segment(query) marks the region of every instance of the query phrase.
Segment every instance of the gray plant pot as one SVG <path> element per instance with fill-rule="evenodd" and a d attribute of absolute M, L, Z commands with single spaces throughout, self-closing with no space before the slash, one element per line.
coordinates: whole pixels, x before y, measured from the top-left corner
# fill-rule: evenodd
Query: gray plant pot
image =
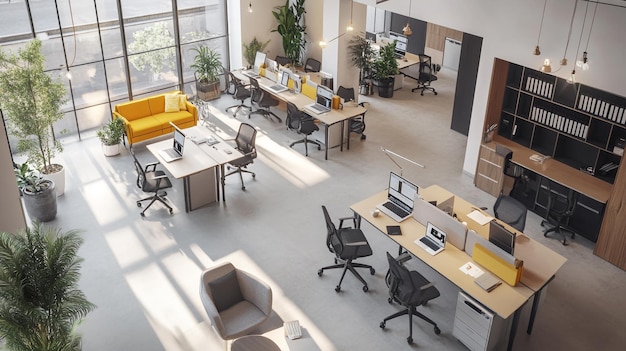
<path fill-rule="evenodd" d="M 55 187 L 55 183 L 49 180 L 45 180 L 51 184 L 48 189 L 36 193 L 32 193 L 27 191 L 23 191 L 23 198 L 26 210 L 29 216 L 32 220 L 36 220 L 40 222 L 48 222 L 55 218 L 57 213 L 57 205 Z"/>

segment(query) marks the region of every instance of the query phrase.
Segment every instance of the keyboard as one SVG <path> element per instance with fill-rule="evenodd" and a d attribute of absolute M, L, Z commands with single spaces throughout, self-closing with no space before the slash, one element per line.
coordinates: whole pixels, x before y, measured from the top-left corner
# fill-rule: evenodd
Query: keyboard
<path fill-rule="evenodd" d="M 301 327 L 300 326 L 298 320 L 292 320 L 294 321 L 285 322 L 284 325 L 284 331 L 286 336 L 291 340 L 293 340 L 301 337 L 302 335 Z"/>
<path fill-rule="evenodd" d="M 172 158 L 176 158 L 179 157 L 179 154 L 175 151 L 172 149 L 166 149 L 162 151 L 166 153 L 166 154 Z"/>
<path fill-rule="evenodd" d="M 382 204 L 385 208 L 386 208 L 391 211 L 398 216 L 398 217 L 403 218 L 409 215 L 410 213 L 401 208 L 397 205 L 392 202 L 388 201 Z"/>
<path fill-rule="evenodd" d="M 422 237 L 421 239 L 420 237 L 420 241 L 427 246 L 433 250 L 435 250 L 435 251 L 439 249 L 439 246 L 426 237 Z"/>

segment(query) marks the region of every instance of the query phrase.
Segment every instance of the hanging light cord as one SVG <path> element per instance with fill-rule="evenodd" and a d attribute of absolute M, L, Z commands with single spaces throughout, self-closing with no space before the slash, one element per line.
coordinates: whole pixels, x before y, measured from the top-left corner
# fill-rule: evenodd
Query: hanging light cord
<path fill-rule="evenodd" d="M 566 55 L 570 40 L 572 31 L 573 24 L 577 7 L 577 5 L 578 1 L 576 0 L 575 3 L 574 9 L 570 24 L 568 36 L 564 53 L 563 58 L 566 59 Z"/>
<path fill-rule="evenodd" d="M 72 7 L 71 0 L 68 0 L 69 10 L 70 13 L 72 26 L 73 34 L 74 47 L 72 60 L 71 61 L 68 65 L 67 69 L 69 70 L 69 66 L 73 65 L 75 61 L 77 52 L 77 46 L 76 48 L 77 43 L 75 25 Z"/>
<path fill-rule="evenodd" d="M 543 11 L 542 16 L 539 32 L 537 42 L 537 46 L 539 46 L 540 36 L 541 38 L 542 29 L 544 21 L 545 13 L 547 2 L 547 0 L 545 0 L 544 3 Z"/>
<path fill-rule="evenodd" d="M 585 26 L 585 24 L 587 16 L 589 2 L 587 2 L 587 6 L 586 7 L 582 25 L 581 32 L 578 45 L 576 52 L 576 54 L 577 56 L 579 52 Z M 574 59 L 574 68 L 576 64 L 575 60 Z"/>
<path fill-rule="evenodd" d="M 596 4 L 593 15 L 591 24 L 585 49 L 585 52 L 587 52 L 588 46 L 589 44 L 592 31 L 595 20 L 595 17 L 598 6 L 598 5 L 597 1 Z"/>

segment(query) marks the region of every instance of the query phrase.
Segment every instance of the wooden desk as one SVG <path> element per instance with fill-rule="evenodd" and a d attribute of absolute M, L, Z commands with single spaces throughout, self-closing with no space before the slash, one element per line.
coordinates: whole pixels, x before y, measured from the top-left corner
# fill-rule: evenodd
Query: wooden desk
<path fill-rule="evenodd" d="M 406 52 L 405 55 L 404 59 L 397 59 L 398 67 L 399 70 L 415 65 L 420 63 L 419 56 L 408 52 Z"/>
<path fill-rule="evenodd" d="M 225 201 L 225 193 L 223 183 L 221 179 L 224 173 L 224 165 L 244 155 L 207 128 L 200 126 L 195 126 L 183 130 L 187 139 L 184 146 L 183 159 L 171 162 L 164 162 L 158 151 L 172 146 L 172 139 L 168 139 L 147 145 L 148 150 L 153 154 L 170 174 L 178 179 L 182 178 L 184 183 L 185 209 L 188 212 L 213 202 L 219 201 L 220 189 L 220 182 L 222 186 L 222 200 Z M 209 137 L 211 136 L 220 142 L 211 146 L 204 143 L 197 146 L 189 137 Z M 209 186 L 214 183 L 214 187 Z"/>
<path fill-rule="evenodd" d="M 325 159 L 328 160 L 329 136 L 329 127 L 337 123 L 341 123 L 341 134 L 340 151 L 343 151 L 344 138 L 345 134 L 345 123 L 351 119 L 360 115 L 368 111 L 364 107 L 356 105 L 357 106 L 344 106 L 343 109 L 332 109 L 328 113 L 320 114 L 309 114 L 314 118 L 325 124 Z M 286 91 L 279 93 L 273 92 L 267 88 L 276 83 L 267 77 L 259 77 L 257 80 L 261 88 L 281 100 L 293 103 L 298 109 L 308 113 L 303 107 L 314 102 L 314 100 L 303 94 Z M 232 71 L 236 78 L 249 82 L 249 77 L 245 76 L 240 70 Z M 350 141 L 349 134 L 347 140 L 347 148 L 349 151 Z"/>
<path fill-rule="evenodd" d="M 566 260 L 561 256 L 548 249 L 539 243 L 525 236 L 516 245 L 516 257 L 523 259 L 525 268 L 521 284 L 515 287 L 504 284 L 489 293 L 484 290 L 474 283 L 474 278 L 461 272 L 458 268 L 468 262 L 474 262 L 469 255 L 447 242 L 445 250 L 435 256 L 429 254 L 415 244 L 415 241 L 425 235 L 425 227 L 412 217 L 400 223 L 402 235 L 388 237 L 397 243 L 482 304 L 505 319 L 513 315 L 512 325 L 509 337 L 509 351 L 512 346 L 522 308 L 530 298 L 534 297 L 527 333 L 531 333 L 538 307 L 539 297 L 543 289 L 551 280 Z M 387 194 L 385 190 L 351 206 L 359 222 L 363 218 L 381 232 L 386 233 L 386 225 L 399 225 L 394 220 L 382 214 L 376 217 L 371 214 L 376 205 L 386 200 Z M 476 229 L 481 236 L 489 235 L 484 228 L 471 220 L 466 216 L 476 207 L 459 197 L 456 196 L 453 210 L 459 219 L 467 222 L 470 229 Z M 427 201 L 443 201 L 454 194 L 438 186 L 432 186 L 427 188 L 420 188 L 420 195 Z"/>

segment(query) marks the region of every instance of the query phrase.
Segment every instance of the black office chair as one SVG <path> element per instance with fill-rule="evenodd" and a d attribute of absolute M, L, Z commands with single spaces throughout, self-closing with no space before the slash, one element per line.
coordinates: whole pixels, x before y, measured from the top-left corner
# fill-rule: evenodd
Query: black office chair
<path fill-rule="evenodd" d="M 565 234 L 566 232 L 571 233 L 571 238 L 575 239 L 575 233 L 567 227 L 570 218 L 574 213 L 575 206 L 577 201 L 576 194 L 573 190 L 569 189 L 567 195 L 560 192 L 552 188 L 549 183 L 546 188 L 548 196 L 548 201 L 547 210 L 545 218 L 541 223 L 542 228 L 548 225 L 551 227 L 544 230 L 544 237 L 547 237 L 548 234 L 552 232 L 560 234 L 562 237 L 562 245 L 568 245 Z"/>
<path fill-rule="evenodd" d="M 172 214 L 174 209 L 166 202 L 168 200 L 164 197 L 168 194 L 163 190 L 172 187 L 172 183 L 164 172 L 155 168 L 160 162 L 153 162 L 148 164 L 144 167 L 140 164 L 131 148 L 130 150 L 137 173 L 136 185 L 144 192 L 149 193 L 153 193 L 153 195 L 136 201 L 137 207 L 142 207 L 142 202 L 150 200 L 150 202 L 140 213 L 141 217 L 145 216 L 145 212 L 155 201 L 159 201 L 169 209 L 169 213 Z"/>
<path fill-rule="evenodd" d="M 361 135 L 361 140 L 365 140 L 366 138 L 364 131 L 366 127 L 365 122 L 365 113 L 350 119 L 348 132 L 356 133 Z M 355 100 L 355 93 L 354 88 L 347 88 L 340 86 L 337 91 L 337 95 L 344 100 L 344 104 Z M 362 102 L 358 104 L 364 107 L 364 103 Z"/>
<path fill-rule="evenodd" d="M 387 257 L 389 264 L 389 270 L 386 276 L 386 282 L 389 288 L 389 293 L 388 302 L 391 303 L 395 301 L 406 308 L 385 318 L 380 324 L 380 328 L 384 329 L 387 321 L 403 315 L 409 315 L 409 336 L 406 341 L 410 344 L 413 344 L 412 331 L 412 316 L 415 315 L 434 326 L 434 330 L 435 334 L 440 335 L 441 331 L 435 322 L 416 310 L 417 306 L 425 306 L 427 302 L 440 296 L 440 294 L 436 287 L 425 278 L 418 271 L 409 271 L 403 264 L 393 257 L 387 251 Z M 411 259 L 410 256 L 405 254 L 400 257 Z"/>
<path fill-rule="evenodd" d="M 525 205 L 514 198 L 510 196 L 500 193 L 494 205 L 493 209 L 495 217 L 499 219 L 521 232 L 523 232 L 525 227 L 527 214 L 527 209 Z"/>
<path fill-rule="evenodd" d="M 423 97 L 425 90 L 431 90 L 436 96 L 437 94 L 435 88 L 430 86 L 432 82 L 437 80 L 436 72 L 431 61 L 431 57 L 427 55 L 420 54 L 419 57 L 420 62 L 419 65 L 419 73 L 417 81 L 418 85 L 410 91 L 415 92 L 413 91 L 420 90 Z"/>
<path fill-rule="evenodd" d="M 289 59 L 286 57 L 277 55 L 275 59 L 275 60 L 279 65 L 286 66 L 291 63 Z"/>
<path fill-rule="evenodd" d="M 232 109 L 235 109 L 233 113 L 233 117 L 236 117 L 237 113 L 243 108 L 248 109 L 250 112 L 252 109 L 252 107 L 244 104 L 246 99 L 251 97 L 251 93 L 247 86 L 239 79 L 235 77 L 233 73 L 229 71 L 228 75 L 230 78 L 229 80 L 234 89 L 232 94 L 234 99 L 240 100 L 240 104 L 234 105 L 227 108 L 224 110 L 227 112 Z"/>
<path fill-rule="evenodd" d="M 271 96 L 271 95 L 260 88 L 257 78 L 250 77 L 250 83 L 252 88 L 251 93 L 251 99 L 252 103 L 257 105 L 257 110 L 251 112 L 248 116 L 248 118 L 255 114 L 260 114 L 267 118 L 272 118 L 276 119 L 280 123 L 282 123 L 282 119 L 275 114 L 270 110 L 270 107 L 279 105 L 279 101 Z"/>
<path fill-rule="evenodd" d="M 496 143 L 496 153 L 504 158 L 503 170 L 503 174 L 509 178 L 513 179 L 513 183 L 508 195 L 515 194 L 516 190 L 521 190 L 524 195 L 527 191 L 518 187 L 522 179 L 523 173 L 523 168 L 516 164 L 511 161 L 513 151 L 506 147 L 502 145 Z"/>
<path fill-rule="evenodd" d="M 257 131 L 252 125 L 245 123 L 241 123 L 235 141 L 236 145 L 236 149 L 242 153 L 242 157 L 230 162 L 228 168 L 229 170 L 234 168 L 234 170 L 226 174 L 222 178 L 222 184 L 225 185 L 225 178 L 233 174 L 238 173 L 240 177 L 242 188 L 243 191 L 245 188 L 243 177 L 243 173 L 250 173 L 254 179 L 256 174 L 246 169 L 247 166 L 253 163 L 257 155 L 255 144 Z"/>
<path fill-rule="evenodd" d="M 318 150 L 321 150 L 321 144 L 317 141 L 308 139 L 308 136 L 312 134 L 315 131 L 319 130 L 318 126 L 314 123 L 314 119 L 304 112 L 299 110 L 293 103 L 288 101 L 287 104 L 287 115 L 286 122 L 288 129 L 295 131 L 299 134 L 304 135 L 303 139 L 291 143 L 289 147 L 293 147 L 295 144 L 302 143 L 305 145 L 305 155 L 308 156 L 308 145 L 309 143 L 317 145 Z"/>
<path fill-rule="evenodd" d="M 353 220 L 353 224 L 356 228 L 356 222 L 355 217 L 340 218 L 340 222 L 339 229 L 337 229 L 331 219 L 325 206 L 322 207 L 327 229 L 326 245 L 329 251 L 335 254 L 335 265 L 327 266 L 318 270 L 318 276 L 322 276 L 324 270 L 340 268 L 343 270 L 339 283 L 334 290 L 340 293 L 342 280 L 348 270 L 363 284 L 363 292 L 368 292 L 368 285 L 355 268 L 369 268 L 371 276 L 375 274 L 375 270 L 372 266 L 354 262 L 355 259 L 370 256 L 372 255 L 372 250 L 363 232 L 359 229 L 347 228 L 343 228 L 343 222 L 350 219 Z"/>
<path fill-rule="evenodd" d="M 305 72 L 319 72 L 321 69 L 321 62 L 315 59 L 311 58 L 307 58 L 304 68 Z"/>

